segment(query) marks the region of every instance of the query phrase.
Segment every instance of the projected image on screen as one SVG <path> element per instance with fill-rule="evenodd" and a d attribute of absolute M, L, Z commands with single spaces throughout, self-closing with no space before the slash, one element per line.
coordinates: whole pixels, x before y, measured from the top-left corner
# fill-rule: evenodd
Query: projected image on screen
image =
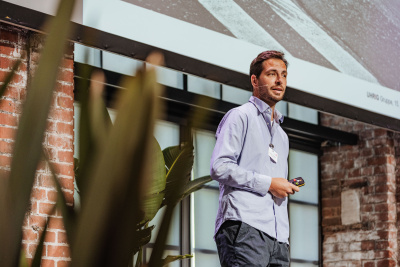
<path fill-rule="evenodd" d="M 152 0 L 143 1 L 137 0 L 123 0 L 125 1 L 175 18 L 190 23 L 258 45 L 283 51 L 296 57 L 322 66 L 400 91 L 400 82 L 396 76 L 399 71 L 398 65 L 392 58 L 400 58 L 400 2 L 393 1 L 385 2 L 376 0 L 367 2 L 353 1 L 333 1 L 325 0 L 317 1 L 295 0 L 290 1 L 268 0 L 252 0 L 220 1 L 208 0 L 188 1 L 166 0 L 162 1 Z"/>
<path fill-rule="evenodd" d="M 193 75 L 214 80 L 223 84 L 250 90 L 247 80 L 250 62 L 259 52 L 272 49 L 284 51 L 289 61 L 289 71 L 288 88 L 350 107 L 345 114 L 356 120 L 361 119 L 354 113 L 366 111 L 383 116 L 388 120 L 380 126 L 398 125 L 400 121 L 400 82 L 397 76 L 400 71 L 398 60 L 400 56 L 400 1 L 362 0 L 228 0 L 79 0 L 75 14 L 76 22 L 92 28 L 182 56 L 188 59 L 182 65 L 178 65 L 166 66 Z M 50 5 L 37 5 L 51 0 L 6 0 L 6 1 L 51 14 Z M 231 79 L 216 75 L 207 68 L 199 69 L 197 65 L 200 61 L 229 72 Z M 323 108 L 311 101 L 298 103 L 318 110 Z M 371 119 L 368 114 L 361 120 L 370 123 L 382 120 L 378 118 Z M 133 55 L 135 51 L 121 51 L 127 55 Z M 395 118 L 397 122 L 392 122 L 389 118 Z M 337 112 L 333 107 L 329 112 Z"/>

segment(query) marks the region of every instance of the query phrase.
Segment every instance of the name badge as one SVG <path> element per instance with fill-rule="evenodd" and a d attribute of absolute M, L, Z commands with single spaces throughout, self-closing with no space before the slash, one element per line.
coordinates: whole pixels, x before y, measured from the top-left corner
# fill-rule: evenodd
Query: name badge
<path fill-rule="evenodd" d="M 277 163 L 278 159 L 278 154 L 273 148 L 269 147 L 269 155 L 272 160 L 276 163 Z"/>

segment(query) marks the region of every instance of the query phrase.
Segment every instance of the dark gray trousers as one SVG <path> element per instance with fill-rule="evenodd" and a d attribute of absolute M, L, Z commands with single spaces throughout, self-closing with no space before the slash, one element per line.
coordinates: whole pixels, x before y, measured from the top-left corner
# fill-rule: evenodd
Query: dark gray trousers
<path fill-rule="evenodd" d="M 279 242 L 263 232 L 256 229 L 245 223 L 238 221 L 225 221 L 218 231 L 215 237 L 217 247 L 221 266 L 225 267 L 238 266 L 258 266 L 262 267 L 271 266 L 280 266 L 289 267 L 290 258 L 289 257 L 289 245 L 285 243 Z"/>

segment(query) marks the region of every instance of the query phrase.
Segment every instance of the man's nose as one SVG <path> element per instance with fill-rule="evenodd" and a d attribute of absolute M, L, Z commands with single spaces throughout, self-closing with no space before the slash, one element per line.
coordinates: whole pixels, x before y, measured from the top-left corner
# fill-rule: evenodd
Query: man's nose
<path fill-rule="evenodd" d="M 281 83 L 281 79 L 280 75 L 276 75 L 277 78 L 276 79 L 275 83 L 278 85 L 282 84 Z"/>

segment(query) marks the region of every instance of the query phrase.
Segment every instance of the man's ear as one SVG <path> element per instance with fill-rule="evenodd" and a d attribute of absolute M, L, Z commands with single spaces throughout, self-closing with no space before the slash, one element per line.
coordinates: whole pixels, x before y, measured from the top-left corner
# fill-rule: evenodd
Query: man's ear
<path fill-rule="evenodd" d="M 254 89 L 255 86 L 256 88 L 258 84 L 258 80 L 256 76 L 256 75 L 252 74 L 254 75 L 251 75 L 251 82 Z"/>
<path fill-rule="evenodd" d="M 251 81 L 253 94 L 254 96 L 258 96 L 258 80 L 256 76 L 257 75 L 252 74 L 254 75 L 251 75 Z"/>

